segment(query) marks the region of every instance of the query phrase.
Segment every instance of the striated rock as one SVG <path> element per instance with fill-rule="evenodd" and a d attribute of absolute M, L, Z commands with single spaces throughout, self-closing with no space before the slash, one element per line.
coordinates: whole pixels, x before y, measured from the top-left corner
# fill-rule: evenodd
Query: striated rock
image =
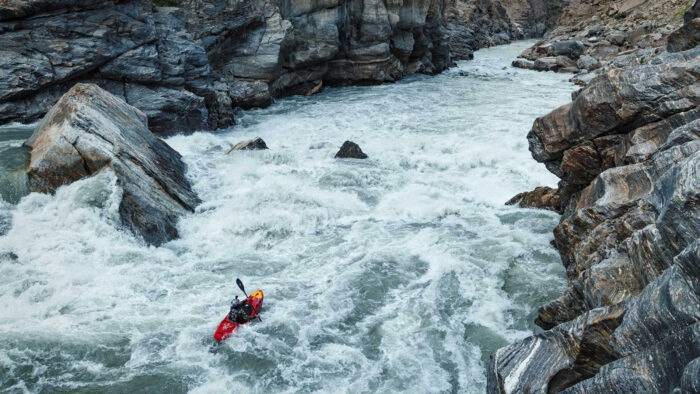
<path fill-rule="evenodd" d="M 537 120 L 529 136 L 532 155 L 560 178 L 559 195 L 564 211 L 560 223 L 554 230 L 554 244 L 560 252 L 570 285 L 562 296 L 539 309 L 536 323 L 549 331 L 515 343 L 496 352 L 492 357 L 489 381 L 489 392 L 564 392 L 568 393 L 639 392 L 696 392 L 700 349 L 700 207 L 700 118 L 699 47 L 681 52 L 636 51 L 620 61 L 622 68 L 606 68 L 575 96 L 574 101 Z M 610 321 L 605 330 L 599 330 L 602 321 Z M 583 342 L 587 336 L 593 345 Z"/>
<path fill-rule="evenodd" d="M 95 83 L 142 110 L 148 115 L 150 129 L 162 135 L 226 126 L 233 123 L 232 108 L 220 104 L 220 97 L 213 87 L 209 61 L 204 50 L 194 43 L 181 21 L 167 12 L 151 14 L 151 2 L 144 0 L 128 0 L 113 4 L 108 2 L 88 5 L 87 2 L 65 0 L 52 5 L 26 0 L 20 0 L 17 7 L 33 14 L 31 18 L 0 22 L 0 91 L 0 122 L 16 121 L 31 122 L 43 116 L 53 104 L 79 80 Z"/>
<path fill-rule="evenodd" d="M 267 145 L 263 139 L 259 137 L 255 137 L 255 138 L 237 143 L 225 153 L 228 154 L 236 150 L 263 150 L 268 149 Z"/>
<path fill-rule="evenodd" d="M 491 0 L 449 0 L 445 12 L 445 17 L 450 36 L 451 56 L 453 60 L 469 60 L 473 58 L 473 52 L 481 48 L 508 43 L 512 40 L 523 36 L 523 31 L 511 21 L 504 6 L 499 2 Z M 404 54 L 410 53 L 414 41 L 411 33 L 394 37 L 394 48 Z M 401 55 L 395 55 L 401 60 Z"/>
<path fill-rule="evenodd" d="M 119 211 L 123 225 L 142 237 L 149 244 L 158 245 L 178 237 L 177 224 L 178 218 L 193 211 L 200 201 L 185 178 L 185 166 L 180 155 L 148 130 L 146 114 L 93 84 L 76 84 L 49 112 L 26 143 L 32 149 L 27 172 L 30 188 L 35 192 L 52 193 L 59 187 L 95 174 L 107 168 L 114 172 L 123 191 Z"/>
<path fill-rule="evenodd" d="M 517 205 L 524 208 L 534 208 L 551 210 L 557 212 L 561 211 L 559 194 L 558 196 L 558 190 L 547 187 L 536 187 L 533 191 L 520 193 L 515 196 L 505 203 L 508 205 Z"/>
<path fill-rule="evenodd" d="M 553 26 L 556 18 L 556 14 L 559 10 L 560 6 L 560 1 L 533 0 L 495 0 L 505 9 L 511 21 L 522 31 L 524 38 L 540 37 L 545 31 Z"/>
<path fill-rule="evenodd" d="M 336 153 L 335 158 L 345 158 L 364 159 L 369 158 L 361 149 L 356 143 L 349 141 L 345 141 L 338 152 Z"/>
<path fill-rule="evenodd" d="M 588 377 L 592 376 L 604 365 L 614 360 L 617 355 L 610 342 L 611 335 L 620 324 L 624 315 L 624 307 L 620 305 L 615 307 L 595 310 L 585 314 L 575 321 L 546 332 L 533 336 L 515 344 L 498 350 L 492 355 L 489 370 L 488 393 L 510 393 L 514 392 L 533 393 L 556 393 Z"/>

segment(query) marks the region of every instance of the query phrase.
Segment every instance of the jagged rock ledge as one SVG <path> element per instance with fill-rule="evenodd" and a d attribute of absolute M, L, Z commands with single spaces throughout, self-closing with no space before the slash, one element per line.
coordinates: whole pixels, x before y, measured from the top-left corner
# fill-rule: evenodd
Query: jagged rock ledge
<path fill-rule="evenodd" d="M 561 297 L 540 308 L 536 322 L 547 331 L 497 350 L 491 357 L 488 388 L 491 393 L 567 392 L 571 393 L 638 392 L 697 392 L 700 382 L 700 144 L 700 47 L 686 48 L 697 34 L 699 4 L 695 3 L 674 41 L 648 64 L 621 68 L 607 67 L 575 96 L 574 101 L 536 120 L 528 137 L 533 156 L 561 179 L 558 192 L 564 213 L 554 232 L 555 243 L 567 272 L 569 287 Z"/>
<path fill-rule="evenodd" d="M 200 201 L 185 178 L 185 165 L 178 153 L 148 130 L 146 115 L 142 112 L 93 84 L 81 84 L 76 85 L 58 101 L 40 123 L 26 145 L 31 147 L 30 160 L 27 171 L 30 188 L 35 192 L 52 193 L 62 186 L 107 170 L 113 171 L 123 192 L 119 208 L 119 212 L 123 225 L 142 237 L 148 244 L 159 245 L 178 236 L 176 222 L 181 216 L 194 211 Z"/>

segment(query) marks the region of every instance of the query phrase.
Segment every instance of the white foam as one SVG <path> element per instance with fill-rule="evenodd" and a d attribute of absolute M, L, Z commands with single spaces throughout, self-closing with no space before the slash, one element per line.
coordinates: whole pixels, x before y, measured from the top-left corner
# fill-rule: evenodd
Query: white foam
<path fill-rule="evenodd" d="M 530 158 L 525 137 L 534 118 L 567 101 L 571 89 L 560 74 L 503 69 L 527 44 L 477 52 L 477 58 L 437 77 L 416 76 L 401 82 L 382 86 L 329 89 L 316 96 L 285 99 L 266 109 L 243 112 L 231 131 L 174 137 L 167 140 L 188 162 L 188 176 L 203 201 L 197 212 L 180 220 L 181 238 L 159 248 L 147 247 L 119 228 L 118 207 L 121 192 L 110 172 L 62 188 L 53 196 L 31 194 L 11 208 L 12 228 L 0 240 L 0 335 L 8 340 L 0 349 L 53 349 L 60 360 L 49 363 L 37 353 L 9 353 L 0 365 L 47 367 L 43 384 L 22 376 L 17 386 L 51 391 L 59 387 L 101 387 L 104 383 L 125 390 L 142 375 L 196 392 L 353 392 L 442 391 L 483 392 L 486 384 L 484 358 L 497 347 L 531 333 L 530 316 L 543 294 L 556 293 L 564 286 L 563 271 L 549 242 L 556 214 L 502 206 L 512 195 L 539 185 L 553 185 L 557 179 Z M 237 290 L 234 278 L 242 277 L 249 292 L 262 287 L 266 296 L 261 322 L 250 323 L 222 345 L 214 346 L 211 337 Z M 333 156 L 344 140 L 355 140 L 370 157 L 367 161 L 335 160 Z M 223 154 L 231 144 L 259 135 L 271 150 Z"/>

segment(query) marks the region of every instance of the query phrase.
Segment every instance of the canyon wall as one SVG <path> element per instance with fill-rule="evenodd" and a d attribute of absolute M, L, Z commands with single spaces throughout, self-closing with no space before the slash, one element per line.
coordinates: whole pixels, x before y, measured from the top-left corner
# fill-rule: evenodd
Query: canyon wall
<path fill-rule="evenodd" d="M 152 7 L 150 0 L 117 0 L 94 2 L 79 0 L 20 0 L 0 3 L 0 123 L 36 121 L 42 117 L 59 98 L 77 82 L 94 83 L 146 113 L 150 130 L 162 135 L 225 127 L 234 123 L 234 109 L 268 106 L 274 98 L 317 92 L 324 85 L 372 84 L 395 81 L 411 73 L 436 74 L 452 64 L 451 45 L 456 59 L 469 59 L 473 50 L 524 36 L 510 20 L 504 7 L 491 0 L 263 0 L 182 0 L 177 8 Z"/>
<path fill-rule="evenodd" d="M 696 3 L 686 14 L 683 27 L 670 35 L 668 46 L 655 49 L 654 55 L 640 61 L 614 62 L 603 68 L 575 97 L 573 101 L 536 120 L 528 137 L 532 156 L 560 178 L 556 209 L 564 211 L 560 223 L 554 230 L 554 243 L 561 255 L 568 279 L 568 288 L 561 297 L 539 308 L 536 323 L 547 331 L 500 349 L 492 355 L 489 376 L 489 391 L 496 393 L 523 392 L 696 392 L 700 384 L 700 244 L 700 50 L 697 44 L 700 3 Z M 641 54 L 631 54 L 631 59 L 639 60 Z"/>

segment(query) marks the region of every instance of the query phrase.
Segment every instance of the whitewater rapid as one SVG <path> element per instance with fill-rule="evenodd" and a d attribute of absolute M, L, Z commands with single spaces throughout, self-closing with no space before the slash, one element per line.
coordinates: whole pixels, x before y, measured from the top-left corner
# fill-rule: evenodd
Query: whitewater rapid
<path fill-rule="evenodd" d="M 180 238 L 159 248 L 149 247 L 118 227 L 119 186 L 109 172 L 60 188 L 55 196 L 25 193 L 18 179 L 23 163 L 21 143 L 31 132 L 31 127 L 0 127 L 0 132 L 0 248 L 0 391 L 207 392 L 484 392 L 489 353 L 536 330 L 533 322 L 537 306 L 555 297 L 565 289 L 565 276 L 557 253 L 550 244 L 558 216 L 552 212 L 508 207 L 503 203 L 517 193 L 542 185 L 555 186 L 556 178 L 530 157 L 525 137 L 534 119 L 569 101 L 574 87 L 566 81 L 569 75 L 513 69 L 509 64 L 531 41 L 478 51 L 475 58 L 435 77 L 414 76 L 394 84 L 366 87 L 330 88 L 315 96 L 283 99 L 268 108 L 240 112 L 237 125 L 228 130 L 173 137 L 166 141 L 184 156 L 192 185 L 203 201 L 196 212 L 179 222 Z M 249 324 L 221 346 L 211 338 L 234 295 L 242 295 L 234 283 L 240 276 L 249 293 L 259 288 L 265 293 L 262 321 Z M 363 161 L 332 158 L 345 139 L 358 143 L 370 158 Z M 271 149 L 224 154 L 233 143 L 259 135 Z"/>

